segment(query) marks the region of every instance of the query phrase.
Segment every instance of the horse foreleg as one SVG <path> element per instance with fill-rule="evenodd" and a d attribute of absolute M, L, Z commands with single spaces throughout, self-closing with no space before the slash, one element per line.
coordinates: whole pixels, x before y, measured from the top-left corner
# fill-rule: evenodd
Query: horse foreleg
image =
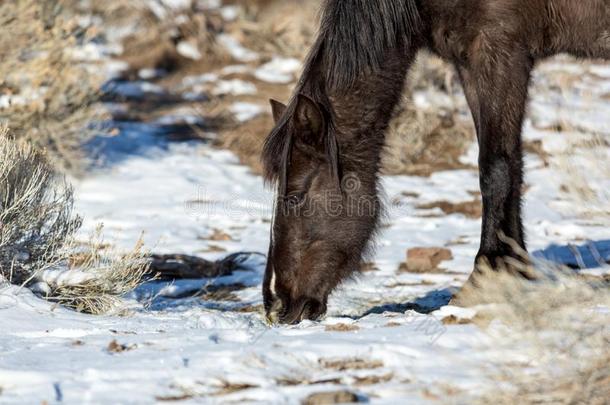
<path fill-rule="evenodd" d="M 517 250 L 526 250 L 521 215 L 521 196 L 523 180 L 523 167 L 521 133 L 526 105 L 529 79 L 533 63 L 526 55 L 516 54 L 501 58 L 489 58 L 493 63 L 480 62 L 466 67 L 458 67 L 466 96 L 476 125 L 479 148 L 479 160 L 480 182 L 483 204 L 483 216 L 480 248 L 475 263 L 475 270 L 485 263 L 495 269 L 507 266 L 506 257 L 521 259 L 521 254 Z"/>

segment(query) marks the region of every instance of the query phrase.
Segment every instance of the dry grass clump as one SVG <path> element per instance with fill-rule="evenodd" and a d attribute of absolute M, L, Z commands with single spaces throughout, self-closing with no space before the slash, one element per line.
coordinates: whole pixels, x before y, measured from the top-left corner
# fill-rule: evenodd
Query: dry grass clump
<path fill-rule="evenodd" d="M 20 1 L 8 1 L 0 3 L 0 25 L 5 34 L 0 36 L 0 121 L 10 122 L 15 138 L 25 139 L 38 147 L 47 149 L 50 157 L 63 168 L 79 170 L 81 160 L 80 145 L 90 134 L 87 124 L 102 117 L 100 110 L 94 106 L 98 99 L 101 79 L 85 67 L 74 60 L 73 48 L 86 42 L 96 33 L 78 24 L 77 16 L 64 9 L 62 1 L 46 1 L 24 0 Z"/>
<path fill-rule="evenodd" d="M 603 221 L 606 223 L 610 222 L 610 137 L 598 134 L 587 135 L 581 135 L 571 141 L 570 146 L 555 159 L 551 160 L 551 165 L 564 174 L 561 189 L 565 197 L 579 207 L 579 215 L 584 217 Z"/>
<path fill-rule="evenodd" d="M 25 142 L 15 142 L 8 137 L 7 128 L 0 129 L 0 275 L 11 282 L 19 284 L 27 282 L 33 275 L 59 260 L 59 251 L 80 226 L 81 220 L 73 214 L 73 197 L 72 190 L 63 177 L 57 175 L 47 161 L 44 154 Z"/>
<path fill-rule="evenodd" d="M 512 276 L 506 272 L 496 273 L 483 269 L 476 279 L 479 288 L 466 290 L 460 294 L 460 303 L 481 305 L 476 320 L 482 321 L 493 340 L 493 352 L 503 354 L 492 365 L 491 378 L 498 383 L 493 391 L 478 399 L 478 403 L 511 404 L 515 403 L 564 404 L 605 404 L 610 396 L 610 326 L 608 315 L 610 296 L 607 283 L 602 281 L 593 282 L 556 267 L 543 264 L 529 271 L 536 275 L 538 280 L 533 282 Z"/>
<path fill-rule="evenodd" d="M 64 178 L 55 172 L 43 153 L 27 143 L 10 139 L 5 128 L 0 131 L 0 279 L 16 284 L 32 287 L 46 299 L 80 311 L 95 314 L 104 313 L 117 308 L 121 302 L 120 297 L 141 283 L 149 265 L 140 241 L 131 253 L 121 256 L 111 252 L 102 254 L 106 246 L 101 242 L 92 242 L 75 255 L 74 236 L 81 224 L 80 218 L 73 213 L 73 191 Z"/>
<path fill-rule="evenodd" d="M 256 174 L 263 174 L 262 166 L 260 156 L 266 137 L 274 124 L 270 115 L 263 115 L 254 119 L 246 125 L 226 131 L 222 135 L 217 143 L 220 147 L 231 150 L 240 158 L 241 163 L 247 165 Z"/>
<path fill-rule="evenodd" d="M 249 48 L 267 56 L 278 54 L 303 59 L 311 46 L 317 29 L 320 4 L 320 0 L 259 0 L 255 1 L 249 0 L 236 1 L 245 9 L 244 16 L 234 28 L 234 35 Z"/>
<path fill-rule="evenodd" d="M 465 152 L 475 137 L 473 123 L 467 109 L 466 103 L 451 67 L 438 58 L 423 52 L 414 65 L 407 81 L 404 98 L 397 108 L 386 137 L 386 148 L 383 158 L 383 166 L 385 174 L 396 175 L 404 174 L 413 175 L 430 175 L 433 171 L 454 169 L 465 167 L 459 159 Z M 420 105 L 414 102 L 414 97 L 421 97 Z"/>
<path fill-rule="evenodd" d="M 150 263 L 149 256 L 143 249 L 143 240 L 138 240 L 132 251 L 124 255 L 109 251 L 98 233 L 85 247 L 81 253 L 71 255 L 68 260 L 69 270 L 60 270 L 58 275 L 51 273 L 42 279 L 47 288 L 43 295 L 44 298 L 80 312 L 92 314 L 106 314 L 111 312 L 122 311 L 124 307 L 122 297 L 140 285 L 148 271 Z"/>
<path fill-rule="evenodd" d="M 594 66 L 604 66 L 604 61 L 583 61 L 564 54 L 542 64 L 535 72 L 532 93 L 534 97 L 530 114 L 532 126 L 540 131 L 546 131 L 549 141 L 554 138 L 554 142 L 542 141 L 542 159 L 560 174 L 562 198 L 569 201 L 570 216 L 576 214 L 586 219 L 608 224 L 610 220 L 610 144 L 610 133 L 605 125 L 607 117 L 603 114 L 608 102 L 608 93 L 604 85 L 607 81 L 607 77 L 596 73 Z"/>
<path fill-rule="evenodd" d="M 460 117 L 449 111 L 441 111 L 437 114 L 418 111 L 411 105 L 410 101 L 405 101 L 399 108 L 386 136 L 386 147 L 383 157 L 383 173 L 391 175 L 420 175 L 427 176 L 435 171 L 464 168 L 467 166 L 460 162 L 460 158 L 471 144 L 474 136 L 474 128 L 471 122 Z"/>

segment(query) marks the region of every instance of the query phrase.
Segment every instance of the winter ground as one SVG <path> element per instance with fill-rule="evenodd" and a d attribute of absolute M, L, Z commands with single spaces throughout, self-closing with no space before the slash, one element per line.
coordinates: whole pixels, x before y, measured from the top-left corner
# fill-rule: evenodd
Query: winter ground
<path fill-rule="evenodd" d="M 342 391 L 353 393 L 358 400 L 376 403 L 446 403 L 456 396 L 493 390 L 496 383 L 488 378 L 492 360 L 517 354 L 495 350 L 489 335 L 468 321 L 476 311 L 447 306 L 450 296 L 468 277 L 478 246 L 480 221 L 459 213 L 447 215 L 437 208 L 420 210 L 421 205 L 443 201 L 454 203 L 471 202 L 479 189 L 476 170 L 436 171 L 431 177 L 388 176 L 383 178 L 388 210 L 370 269 L 332 295 L 327 317 L 319 322 L 304 322 L 295 326 L 269 326 L 264 319 L 260 290 L 265 258 L 252 255 L 247 269 L 219 279 L 145 284 L 128 297 L 132 311 L 126 316 L 90 316 L 73 312 L 40 300 L 24 288 L 0 286 L 0 403 L 150 403 L 155 402 L 198 403 L 299 403 L 311 393 Z M 164 135 L 176 124 L 199 119 L 177 109 L 153 124 L 121 123 L 118 137 L 99 140 L 94 149 L 104 161 L 76 184 L 77 211 L 85 217 L 84 238 L 102 221 L 108 242 L 129 250 L 143 231 L 146 245 L 156 253 L 186 253 L 214 259 L 239 251 L 267 252 L 272 192 L 231 153 L 198 141 L 170 142 Z M 610 236 L 607 219 L 587 216 L 587 206 L 562 192 L 566 172 L 555 162 L 573 141 L 593 132 L 610 137 L 610 68 L 603 64 L 556 63 L 543 65 L 535 77 L 530 115 L 525 127 L 525 140 L 540 141 L 544 156 L 528 153 L 525 216 L 530 250 L 541 256 L 582 267 L 594 275 L 609 271 L 598 262 L 610 260 Z M 222 72 L 195 80 L 177 92 L 188 98 L 204 83 L 221 92 L 255 95 L 258 82 L 294 79 L 294 61 L 277 61 L 257 70 L 251 83 L 221 80 Z M 408 247 L 444 246 L 452 250 L 453 260 L 443 263 L 441 272 L 419 274 L 397 271 Z M 576 148 L 569 161 L 591 174 L 593 187 L 603 194 L 610 185 L 607 173 L 594 177 L 598 163 L 585 151 Z M 268 113 L 265 103 L 234 103 L 231 110 L 239 121 Z M 546 79 L 559 71 L 573 79 L 568 95 L 546 85 Z M 119 90 L 136 97 L 157 89 L 144 79 Z M 224 291 L 225 295 L 204 299 L 194 294 L 203 289 Z M 225 42 L 242 58 L 252 55 L 227 38 Z M 610 149 L 606 143 L 596 150 L 597 159 L 610 158 Z M 476 145 L 462 159 L 476 166 Z M 555 131 L 567 122 L 579 135 Z M 464 322 L 442 322 L 452 314 Z"/>

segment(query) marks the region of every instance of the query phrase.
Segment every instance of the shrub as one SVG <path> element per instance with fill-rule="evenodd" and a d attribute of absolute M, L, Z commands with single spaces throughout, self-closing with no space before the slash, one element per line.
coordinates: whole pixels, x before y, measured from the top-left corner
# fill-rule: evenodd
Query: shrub
<path fill-rule="evenodd" d="M 12 140 L 8 136 L 8 132 L 6 128 L 0 130 L 0 274 L 11 282 L 21 284 L 30 280 L 43 269 L 59 260 L 59 253 L 68 239 L 72 237 L 81 224 L 80 218 L 73 215 L 73 197 L 72 190 L 63 177 L 56 174 L 43 153 L 26 143 Z"/>
<path fill-rule="evenodd" d="M 61 168 L 77 171 L 82 167 L 81 144 L 92 134 L 87 129 L 89 124 L 103 117 L 103 113 L 96 105 L 102 78 L 94 73 L 100 69 L 87 69 L 86 65 L 75 60 L 74 49 L 90 40 L 95 34 L 95 30 L 80 25 L 75 14 L 60 1 L 23 0 L 0 2 L 0 24 L 5 35 L 0 35 L 0 122 L 9 123 L 14 137 L 27 140 L 40 149 L 46 149 L 51 160 Z"/>
<path fill-rule="evenodd" d="M 138 240 L 133 250 L 125 254 L 118 254 L 107 246 L 101 237 L 101 226 L 98 233 L 85 245 L 79 249 L 74 245 L 67 249 L 69 256 L 63 266 L 53 271 L 48 271 L 43 274 L 37 287 L 40 293 L 44 298 L 80 312 L 95 314 L 104 314 L 112 312 L 122 312 L 124 308 L 122 297 L 140 285 L 148 272 L 150 263 L 149 256 L 143 249 L 142 240 Z"/>
<path fill-rule="evenodd" d="M 132 252 L 122 255 L 107 249 L 98 237 L 80 248 L 75 241 L 75 235 L 81 224 L 81 219 L 73 213 L 73 196 L 72 189 L 63 176 L 57 174 L 43 152 L 22 141 L 16 141 L 8 136 L 8 132 L 5 128 L 0 131 L 0 278 L 15 284 L 28 286 L 44 298 L 82 312 L 98 314 L 121 308 L 121 297 L 141 283 L 149 265 L 147 254 L 142 251 L 142 243 L 138 242 Z"/>

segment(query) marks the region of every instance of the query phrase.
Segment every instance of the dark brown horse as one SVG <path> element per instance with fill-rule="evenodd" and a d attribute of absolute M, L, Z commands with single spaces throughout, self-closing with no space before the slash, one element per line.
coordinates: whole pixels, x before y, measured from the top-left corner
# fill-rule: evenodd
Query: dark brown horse
<path fill-rule="evenodd" d="M 378 193 L 378 174 L 385 133 L 394 109 L 400 98 L 408 69 L 420 49 L 427 49 L 453 64 L 458 72 L 475 122 L 480 150 L 480 182 L 484 209 L 480 250 L 474 266 L 484 260 L 496 268 L 508 257 L 517 256 L 501 234 L 525 249 L 524 234 L 521 220 L 522 158 L 521 133 L 531 71 L 538 60 L 563 52 L 581 57 L 610 58 L 610 0 L 325 0 L 319 34 L 306 62 L 303 74 L 288 106 L 272 101 L 276 125 L 266 141 L 263 156 L 267 179 L 277 185 L 276 205 L 263 292 L 265 308 L 269 316 L 285 323 L 317 318 L 326 312 L 327 297 L 339 283 L 357 271 L 363 255 L 376 229 L 381 209 Z"/>

